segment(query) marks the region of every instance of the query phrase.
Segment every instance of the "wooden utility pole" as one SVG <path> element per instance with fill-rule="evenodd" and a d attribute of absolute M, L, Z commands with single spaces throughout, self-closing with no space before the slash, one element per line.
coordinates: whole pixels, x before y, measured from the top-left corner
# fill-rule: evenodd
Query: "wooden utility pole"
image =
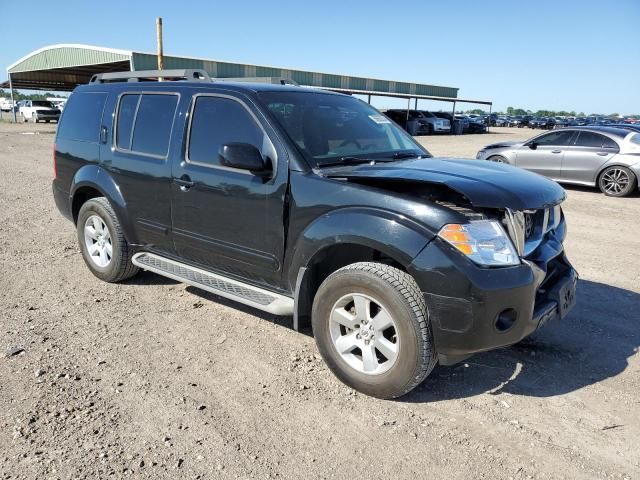
<path fill-rule="evenodd" d="M 157 64 L 158 70 L 164 70 L 163 46 L 162 17 L 157 17 L 156 22 L 157 44 Z M 157 80 L 162 81 L 161 77 Z"/>

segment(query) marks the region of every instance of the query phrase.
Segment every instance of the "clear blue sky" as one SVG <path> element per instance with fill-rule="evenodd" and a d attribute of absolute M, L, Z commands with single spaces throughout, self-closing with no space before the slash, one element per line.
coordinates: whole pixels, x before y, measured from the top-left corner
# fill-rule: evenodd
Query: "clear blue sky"
<path fill-rule="evenodd" d="M 111 0 L 105 3 L 70 0 L 55 3 L 55 8 L 43 1 L 2 2 L 2 27 L 0 31 L 0 66 L 2 70 L 24 55 L 47 44 L 78 43 L 146 51 L 155 51 L 155 16 L 165 19 L 165 53 L 419 82 L 459 87 L 461 97 L 493 100 L 498 111 L 510 106 L 533 109 L 558 109 L 605 113 L 640 113 L 640 0 L 539 0 L 528 2 L 509 0 L 482 1 L 470 0 L 445 1 L 325 0 L 319 2 L 263 0 L 215 1 L 133 1 Z M 389 101 L 379 101 L 375 106 L 388 106 Z M 424 103 L 426 108 L 441 107 Z"/>

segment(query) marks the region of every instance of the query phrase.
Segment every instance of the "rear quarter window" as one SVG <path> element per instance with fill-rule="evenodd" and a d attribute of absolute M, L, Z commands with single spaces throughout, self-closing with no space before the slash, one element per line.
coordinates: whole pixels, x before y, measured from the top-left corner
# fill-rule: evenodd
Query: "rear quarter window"
<path fill-rule="evenodd" d="M 62 139 L 89 142 L 97 143 L 99 141 L 100 125 L 105 103 L 108 94 L 103 92 L 78 92 L 71 95 L 65 107 L 58 130 L 57 136 Z"/>

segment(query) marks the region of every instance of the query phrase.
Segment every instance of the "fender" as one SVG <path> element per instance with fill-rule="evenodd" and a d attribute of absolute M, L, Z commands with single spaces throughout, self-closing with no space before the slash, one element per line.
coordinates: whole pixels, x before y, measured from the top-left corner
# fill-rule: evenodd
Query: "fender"
<path fill-rule="evenodd" d="M 107 171 L 98 165 L 90 164 L 82 167 L 76 172 L 72 181 L 70 189 L 70 202 L 73 206 L 73 200 L 77 192 L 83 188 L 88 187 L 99 191 L 102 195 L 108 199 L 120 221 L 126 237 L 130 243 L 134 244 L 138 243 L 135 231 L 130 221 L 127 211 L 127 204 L 116 182 Z"/>
<path fill-rule="evenodd" d="M 606 163 L 601 166 L 597 171 L 592 179 L 592 183 L 595 187 L 599 187 L 599 179 L 601 175 L 606 168 L 613 167 L 623 167 L 628 169 L 632 171 L 636 175 L 638 183 L 636 187 L 640 188 L 640 176 L 638 176 L 637 172 L 640 166 L 640 162 L 631 165 L 619 162 L 620 161 L 612 161 L 616 158 L 614 157 L 610 163 Z"/>
<path fill-rule="evenodd" d="M 384 209 L 368 207 L 347 207 L 331 211 L 321 216 L 311 223 L 299 236 L 294 246 L 290 251 L 287 263 L 289 285 L 294 292 L 300 268 L 309 266 L 316 255 L 324 249 L 339 243 L 355 244 L 373 248 L 387 255 L 405 266 L 409 265 L 414 258 L 436 234 L 424 226 L 400 214 Z"/>

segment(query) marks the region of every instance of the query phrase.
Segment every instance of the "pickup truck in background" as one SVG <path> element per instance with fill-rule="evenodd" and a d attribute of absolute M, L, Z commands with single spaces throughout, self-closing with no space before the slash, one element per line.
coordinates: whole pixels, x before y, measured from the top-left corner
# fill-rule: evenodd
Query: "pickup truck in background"
<path fill-rule="evenodd" d="M 24 100 L 19 108 L 19 113 L 24 121 L 24 122 L 31 121 L 35 123 L 42 121 L 44 121 L 48 123 L 53 120 L 57 122 L 59 120 L 61 113 L 60 109 L 55 107 L 49 100 Z"/>

